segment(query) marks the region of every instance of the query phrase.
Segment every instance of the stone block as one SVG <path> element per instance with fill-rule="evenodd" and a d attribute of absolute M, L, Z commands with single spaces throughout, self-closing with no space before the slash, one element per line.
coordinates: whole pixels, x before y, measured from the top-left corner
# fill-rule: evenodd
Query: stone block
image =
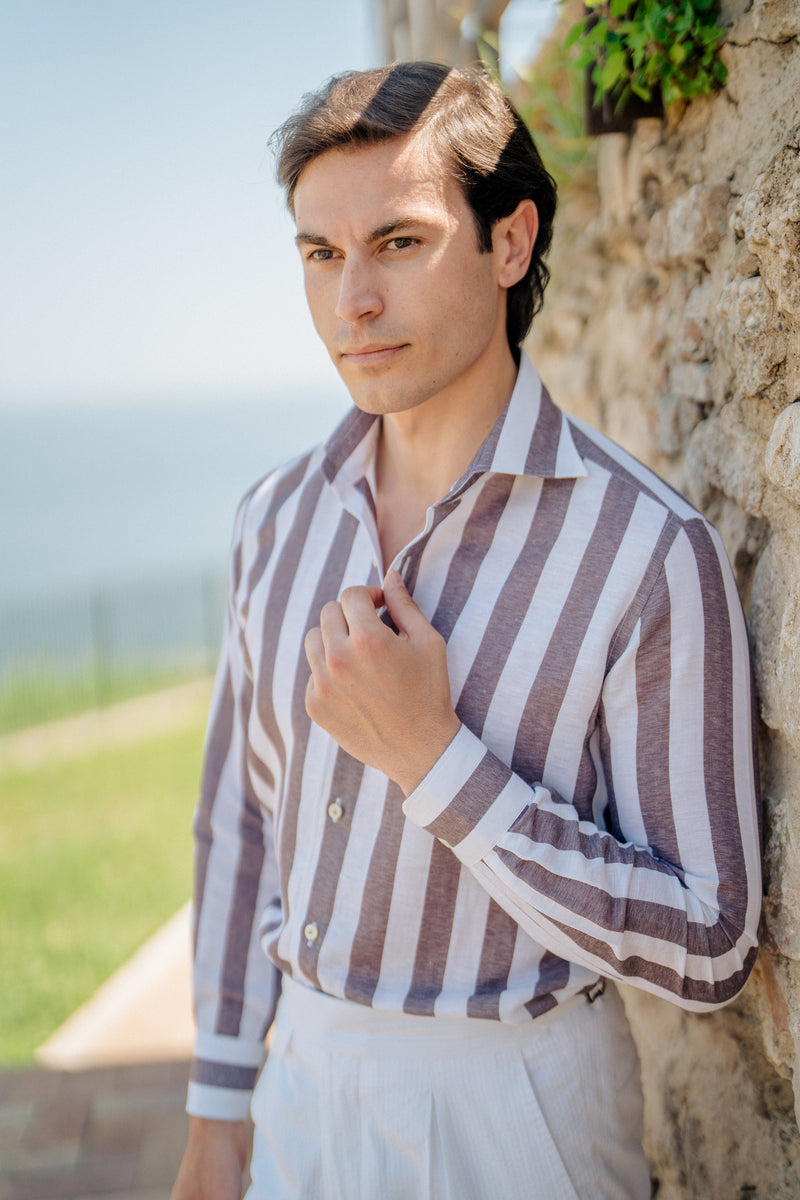
<path fill-rule="evenodd" d="M 769 480 L 777 487 L 794 503 L 800 506 L 800 401 L 796 401 L 785 409 L 777 418 L 765 454 L 766 473 Z"/>
<path fill-rule="evenodd" d="M 728 184 L 715 185 L 695 184 L 668 208 L 659 209 L 650 220 L 645 252 L 647 260 L 654 265 L 665 267 L 680 265 L 687 267 L 704 264 L 716 248 L 728 225 L 727 208 L 730 195 Z"/>
<path fill-rule="evenodd" d="M 774 953 L 768 953 L 762 948 L 743 996 L 737 1002 L 737 1007 L 753 1029 L 761 1031 L 765 1054 L 782 1078 L 792 1080 L 795 1055 L 794 1043 L 791 1035 L 789 997 L 791 986 L 786 960 Z"/>
<path fill-rule="evenodd" d="M 716 247 L 727 226 L 727 209 L 730 193 L 727 183 L 711 186 L 705 184 L 696 184 L 672 205 L 667 215 L 667 251 L 671 261 L 677 263 L 705 262 L 709 255 Z"/>
<path fill-rule="evenodd" d="M 669 373 L 669 390 L 680 398 L 692 402 L 696 405 L 706 404 L 711 399 L 708 376 L 708 364 L 686 361 L 677 361 L 671 365 Z M 691 431 L 692 425 L 686 431 L 686 438 Z"/>
<path fill-rule="evenodd" d="M 800 315 L 800 273 L 797 266 L 800 255 L 800 154 L 795 147 L 785 147 L 766 171 L 757 177 L 751 190 L 740 204 L 743 234 L 748 251 L 760 262 L 760 273 L 774 297 L 777 308 L 784 314 Z"/>
<path fill-rule="evenodd" d="M 786 336 L 777 314 L 773 297 L 760 276 L 749 278 L 734 278 L 722 289 L 717 314 L 716 341 L 728 358 L 731 377 L 737 394 L 748 397 L 756 396 L 773 381 L 778 367 L 786 358 Z"/>
<path fill-rule="evenodd" d="M 748 45 L 756 40 L 778 43 L 786 42 L 800 34 L 800 3 L 796 0 L 754 0 L 752 6 L 739 20 L 730 34 L 731 40 L 738 45 Z"/>
<path fill-rule="evenodd" d="M 711 112 L 705 140 L 697 148 L 705 163 L 732 179 L 734 190 L 744 192 L 749 190 L 756 176 L 769 168 L 776 155 L 794 140 L 799 117 L 798 100 L 800 93 L 800 56 L 795 42 L 775 43 L 755 39 L 750 46 L 737 46 L 729 41 L 722 46 L 721 56 L 729 71 L 727 82 Z"/>
<path fill-rule="evenodd" d="M 604 232 L 630 223 L 634 197 L 631 192 L 628 164 L 628 136 L 622 133 L 605 135 L 601 140 L 598 157 L 598 179 L 601 203 L 600 214 L 600 226 Z"/>
<path fill-rule="evenodd" d="M 655 438 L 659 450 L 667 456 L 674 457 L 681 453 L 688 436 L 701 419 L 700 411 L 697 405 L 690 400 L 674 393 L 669 393 L 658 402 Z"/>
<path fill-rule="evenodd" d="M 733 568 L 743 601 L 748 604 L 753 567 L 761 553 L 768 538 L 770 526 L 766 520 L 747 514 L 734 502 L 724 498 L 707 512 L 720 535 Z"/>
<path fill-rule="evenodd" d="M 800 756 L 800 707 L 797 700 L 800 695 L 800 538 L 775 532 L 761 557 L 754 576 L 750 607 L 750 624 L 754 645 L 755 670 L 761 704 L 762 719 L 772 729 L 779 731 L 792 747 L 794 753 Z"/>
<path fill-rule="evenodd" d="M 701 510 L 707 508 L 716 490 L 735 501 L 745 512 L 757 517 L 763 516 L 765 481 L 752 433 L 744 426 L 735 405 L 729 404 L 720 412 L 699 423 L 690 436 L 684 462 L 685 487 L 690 500 Z"/>
<path fill-rule="evenodd" d="M 800 961 L 800 812 L 792 804 L 790 796 L 779 802 L 772 801 L 770 805 L 769 837 L 765 850 L 765 866 L 769 885 L 764 910 L 764 921 L 770 946 L 785 957 Z M 788 1030 L 788 1010 L 786 1026 Z"/>

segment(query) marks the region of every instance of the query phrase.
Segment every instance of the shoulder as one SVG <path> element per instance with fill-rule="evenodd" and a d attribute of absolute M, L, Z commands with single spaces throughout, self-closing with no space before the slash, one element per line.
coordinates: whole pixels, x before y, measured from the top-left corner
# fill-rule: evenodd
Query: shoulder
<path fill-rule="evenodd" d="M 610 438 L 586 423 L 572 416 L 566 417 L 576 447 L 587 466 L 605 473 L 623 487 L 652 504 L 654 515 L 660 513 L 663 517 L 672 516 L 681 524 L 698 520 L 706 524 L 706 520 L 689 501 L 648 467 Z"/>
<path fill-rule="evenodd" d="M 601 537 L 616 539 L 618 547 L 613 567 L 624 575 L 634 561 L 642 572 L 635 598 L 627 617 L 639 616 L 661 596 L 694 595 L 697 607 L 739 610 L 736 582 L 721 536 L 709 520 L 667 482 L 608 437 L 575 418 L 569 417 L 570 432 L 587 469 L 587 486 L 595 486 L 605 502 L 597 508 Z"/>
<path fill-rule="evenodd" d="M 238 578 L 247 573 L 247 564 L 258 558 L 266 561 L 278 539 L 289 535 L 298 505 L 309 488 L 321 488 L 323 481 L 321 467 L 323 460 L 323 446 L 317 446 L 276 467 L 251 486 L 240 501 L 235 518 L 232 542 L 233 574 Z"/>

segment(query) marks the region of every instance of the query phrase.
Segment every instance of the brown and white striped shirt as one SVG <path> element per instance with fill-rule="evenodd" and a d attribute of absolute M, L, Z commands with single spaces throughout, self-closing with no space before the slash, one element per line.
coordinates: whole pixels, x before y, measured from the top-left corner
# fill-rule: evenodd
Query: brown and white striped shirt
<path fill-rule="evenodd" d="M 227 632 L 212 707 L 197 820 L 195 993 L 198 1030 L 189 1109 L 200 1116 L 244 1116 L 284 973 L 338 997 L 390 1011 L 522 1021 L 534 1018 L 605 976 L 625 980 L 695 1011 L 723 1004 L 741 989 L 754 962 L 761 891 L 750 668 L 746 632 L 733 576 L 715 530 L 681 498 L 613 443 L 557 410 L 525 357 L 511 401 L 466 473 L 428 513 L 425 528 L 394 562 L 417 603 L 447 642 L 452 697 L 463 729 L 408 799 L 383 774 L 352 759 L 304 713 L 307 666 L 302 643 L 324 604 L 350 585 L 380 583 L 373 472 L 378 420 L 353 409 L 325 446 L 273 472 L 246 496 L 236 522 Z"/>

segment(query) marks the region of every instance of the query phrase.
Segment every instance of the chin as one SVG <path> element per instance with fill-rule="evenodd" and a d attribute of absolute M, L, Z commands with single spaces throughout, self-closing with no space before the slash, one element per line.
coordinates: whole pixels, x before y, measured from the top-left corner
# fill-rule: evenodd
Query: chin
<path fill-rule="evenodd" d="M 363 412 L 375 415 L 382 415 L 397 412 L 401 412 L 416 406 L 421 400 L 412 398 L 414 393 L 402 388 L 367 387 L 356 385 L 351 386 L 344 380 L 353 403 Z"/>

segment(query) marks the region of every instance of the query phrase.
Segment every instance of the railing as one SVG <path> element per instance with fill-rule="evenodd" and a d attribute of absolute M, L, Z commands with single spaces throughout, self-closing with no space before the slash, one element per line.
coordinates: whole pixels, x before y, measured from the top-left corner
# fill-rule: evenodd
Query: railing
<path fill-rule="evenodd" d="M 0 732 L 77 711 L 213 671 L 221 638 L 226 588 L 225 572 L 209 569 L 191 574 L 106 586 L 78 595 L 34 599 L 25 603 L 0 601 Z"/>

